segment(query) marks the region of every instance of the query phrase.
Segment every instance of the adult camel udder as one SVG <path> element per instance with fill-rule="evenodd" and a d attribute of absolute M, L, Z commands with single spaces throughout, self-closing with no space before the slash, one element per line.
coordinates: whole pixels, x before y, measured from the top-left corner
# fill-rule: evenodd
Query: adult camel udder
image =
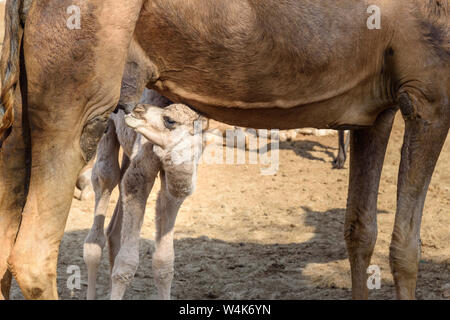
<path fill-rule="evenodd" d="M 209 117 L 238 126 L 286 129 L 304 127 L 354 129 L 351 141 L 351 169 L 345 234 L 351 266 L 353 298 L 367 298 L 366 273 L 376 240 L 377 193 L 383 161 L 395 111 L 394 105 L 400 105 L 406 125 L 398 188 L 398 203 L 390 256 L 398 299 L 414 298 L 420 249 L 420 223 L 427 190 L 439 154 L 448 133 L 450 121 L 449 98 L 450 88 L 449 73 L 448 0 L 371 0 L 315 1 L 238 0 L 220 1 L 194 0 L 94 0 L 90 1 L 48 0 L 36 1 L 32 4 L 26 22 L 19 17 L 20 1 L 10 0 L 7 4 L 7 33 L 2 61 L 2 102 L 6 110 L 1 135 L 12 124 L 12 134 L 4 143 L 1 153 L 0 233 L 7 235 L 0 239 L 0 270 L 3 297 L 7 297 L 12 272 L 27 298 L 56 298 L 56 259 L 77 175 L 92 153 L 105 125 L 107 116 L 116 106 L 128 48 L 131 41 L 148 67 L 149 75 L 148 87 L 156 89 L 173 101 L 188 104 Z M 68 30 L 66 8 L 71 5 L 80 6 L 82 29 Z M 381 30 L 367 28 L 367 8 L 376 4 L 382 15 Z M 26 23 L 22 47 L 21 36 L 23 23 Z M 19 60 L 19 48 L 24 52 Z M 20 92 L 25 98 L 22 106 Z"/>

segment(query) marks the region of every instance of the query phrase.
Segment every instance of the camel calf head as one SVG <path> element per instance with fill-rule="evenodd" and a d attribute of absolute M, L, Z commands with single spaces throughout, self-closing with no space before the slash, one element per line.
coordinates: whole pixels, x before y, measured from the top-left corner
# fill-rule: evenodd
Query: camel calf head
<path fill-rule="evenodd" d="M 206 123 L 206 121 L 195 112 L 187 106 L 182 104 L 173 104 L 165 108 L 158 107 L 146 104 L 139 104 L 130 115 L 125 116 L 125 120 L 126 124 L 154 144 L 153 150 L 162 163 L 169 193 L 176 198 L 184 198 L 190 195 L 194 190 L 196 182 L 198 160 L 201 154 L 202 144 L 202 136 L 195 133 L 201 133 Z"/>
<path fill-rule="evenodd" d="M 198 114 L 187 106 L 182 104 L 172 104 L 166 108 L 162 108 L 146 104 L 139 104 L 133 111 L 133 112 L 125 117 L 126 124 L 144 136 L 148 140 L 166 151 L 170 151 L 184 140 L 193 137 L 195 132 L 195 125 L 196 121 L 202 121 Z"/>

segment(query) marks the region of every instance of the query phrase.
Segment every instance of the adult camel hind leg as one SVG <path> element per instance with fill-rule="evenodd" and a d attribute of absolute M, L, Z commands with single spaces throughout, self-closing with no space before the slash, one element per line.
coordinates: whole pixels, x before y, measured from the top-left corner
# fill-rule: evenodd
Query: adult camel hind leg
<path fill-rule="evenodd" d="M 8 68 L 2 67 L 1 73 L 2 103 L 0 107 L 0 300 L 9 298 L 12 275 L 8 268 L 7 261 L 13 246 L 20 224 L 22 211 L 26 201 L 30 164 L 30 142 L 26 104 L 26 77 L 24 71 L 23 53 L 20 48 L 23 31 L 19 19 L 16 18 L 21 6 L 18 2 L 8 1 L 5 10 L 5 35 L 2 53 L 1 66 L 8 66 Z M 15 122 L 12 128 L 7 129 L 13 119 L 15 114 Z M 22 93 L 24 93 L 24 99 L 22 102 Z"/>
<path fill-rule="evenodd" d="M 425 199 L 435 166 L 449 131 L 450 123 L 450 110 L 449 99 L 450 89 L 447 72 L 447 87 L 441 97 L 432 102 L 420 99 L 416 96 L 405 92 L 400 94 L 399 99 L 400 106 L 405 120 L 405 132 L 398 180 L 397 207 L 394 227 L 390 249 L 390 264 L 395 283 L 397 299 L 414 299 L 421 248 L 420 237 L 420 228 Z"/>
<path fill-rule="evenodd" d="M 28 121 L 26 114 L 22 117 L 22 107 L 20 91 L 18 86 L 15 95 L 15 117 L 16 121 L 10 136 L 3 144 L 0 150 L 0 256 L 0 300 L 9 298 L 9 295 L 12 277 L 7 265 L 7 261 L 13 246 L 20 224 L 22 211 L 26 201 L 29 173 L 29 160 L 30 143 L 28 127 Z"/>
<path fill-rule="evenodd" d="M 398 31 L 392 59 L 395 70 L 395 79 L 398 86 L 395 95 L 405 122 L 405 129 L 398 180 L 396 215 L 390 248 L 390 265 L 394 280 L 397 299 L 414 299 L 421 250 L 420 237 L 420 229 L 425 200 L 430 182 L 439 156 L 449 131 L 450 123 L 450 58 L 448 26 L 449 17 L 448 2 L 434 1 L 417 2 L 417 10 L 421 23 L 419 28 L 409 24 L 420 23 L 415 20 L 407 21 Z"/>
<path fill-rule="evenodd" d="M 396 112 L 394 109 L 388 109 L 379 115 L 374 125 L 367 129 L 351 131 L 351 140 L 350 175 L 346 217 L 345 222 L 345 238 L 351 267 L 352 287 L 352 293 L 353 299 L 368 299 L 367 276 L 367 271 L 377 238 L 377 203 L 380 178 L 388 142 Z"/>
<path fill-rule="evenodd" d="M 57 299 L 56 273 L 58 251 L 71 202 L 77 177 L 81 169 L 95 152 L 96 145 L 105 129 L 108 116 L 119 100 L 121 80 L 127 53 L 136 21 L 143 1 L 95 0 L 77 3 L 81 10 L 81 29 L 68 29 L 66 21 L 66 10 L 62 10 L 60 1 L 35 1 L 30 9 L 25 30 L 24 50 L 28 80 L 28 100 L 32 149 L 32 161 L 29 191 L 18 236 L 8 261 L 10 269 L 27 299 Z M 68 7 L 74 2 L 67 2 Z"/>

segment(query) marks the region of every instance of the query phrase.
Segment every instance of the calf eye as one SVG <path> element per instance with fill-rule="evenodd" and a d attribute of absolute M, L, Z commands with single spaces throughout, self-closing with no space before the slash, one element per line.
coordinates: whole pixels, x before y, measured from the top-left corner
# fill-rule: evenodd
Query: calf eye
<path fill-rule="evenodd" d="M 163 118 L 164 120 L 164 124 L 167 129 L 174 129 L 175 125 L 177 122 L 171 118 L 167 116 L 165 116 Z"/>

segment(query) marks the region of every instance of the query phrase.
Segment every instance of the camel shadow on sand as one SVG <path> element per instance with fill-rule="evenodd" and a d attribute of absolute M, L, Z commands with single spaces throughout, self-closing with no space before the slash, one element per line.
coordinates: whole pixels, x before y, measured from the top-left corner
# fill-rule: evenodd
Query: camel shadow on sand
<path fill-rule="evenodd" d="M 291 150 L 298 156 L 310 160 L 316 160 L 322 162 L 328 162 L 332 163 L 337 153 L 338 147 L 331 147 L 327 146 L 315 141 L 305 140 L 295 140 L 297 141 L 284 142 L 280 142 L 280 146 L 279 146 L 281 150 Z M 318 153 L 323 154 L 324 157 L 318 157 L 316 154 Z"/>
<path fill-rule="evenodd" d="M 305 140 L 297 140 L 293 141 L 287 141 L 279 143 L 279 150 L 291 150 L 298 156 L 305 159 L 327 163 L 327 162 L 332 163 L 336 156 L 338 151 L 338 147 L 330 147 L 315 141 Z M 265 150 L 270 150 L 270 143 L 262 149 Z"/>

